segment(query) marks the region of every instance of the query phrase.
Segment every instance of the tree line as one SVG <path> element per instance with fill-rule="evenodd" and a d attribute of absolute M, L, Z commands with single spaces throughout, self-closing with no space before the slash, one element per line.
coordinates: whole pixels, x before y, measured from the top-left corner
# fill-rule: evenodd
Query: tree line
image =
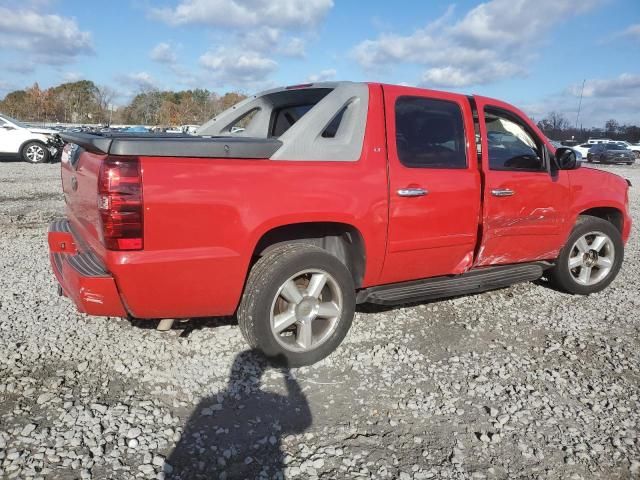
<path fill-rule="evenodd" d="M 100 86 L 89 80 L 73 81 L 42 90 L 36 82 L 31 88 L 9 92 L 0 103 L 0 112 L 23 121 L 43 123 L 118 124 L 137 124 L 169 126 L 191 124 L 200 124 L 245 98 L 244 94 L 233 92 L 220 95 L 206 89 L 198 89 L 179 91 L 162 91 L 149 88 L 141 90 L 127 105 L 116 107 L 112 104 L 118 93 L 108 86 Z"/>
<path fill-rule="evenodd" d="M 46 89 L 41 89 L 37 83 L 29 88 L 8 93 L 0 103 L 0 112 L 26 122 L 101 124 L 136 124 L 170 126 L 190 124 L 200 124 L 247 97 L 240 92 L 230 92 L 221 96 L 206 89 L 198 89 L 179 91 L 164 91 L 148 88 L 142 90 L 126 105 L 114 108 L 113 104 L 118 92 L 107 86 L 100 86 L 89 80 L 82 80 L 74 82 L 68 82 Z M 640 127 L 633 125 L 621 125 L 614 119 L 607 120 L 602 128 L 585 129 L 572 127 L 565 114 L 553 111 L 537 123 L 539 127 L 549 138 L 556 140 L 574 140 L 581 143 L 591 138 L 604 137 L 616 140 L 624 140 L 635 143 L 640 141 Z"/>
<path fill-rule="evenodd" d="M 640 127 L 635 125 L 621 125 L 616 119 L 610 119 L 605 122 L 602 128 L 596 127 L 588 129 L 573 127 L 565 115 L 559 112 L 553 111 L 537 123 L 538 127 L 543 131 L 548 138 L 559 141 L 570 140 L 574 140 L 579 143 L 585 142 L 590 138 L 606 138 L 614 140 L 625 141 L 636 143 L 640 142 Z"/>

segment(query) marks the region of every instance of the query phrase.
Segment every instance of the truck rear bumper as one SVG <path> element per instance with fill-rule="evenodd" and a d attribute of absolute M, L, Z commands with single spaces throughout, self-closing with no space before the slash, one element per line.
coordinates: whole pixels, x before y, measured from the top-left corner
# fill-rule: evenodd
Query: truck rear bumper
<path fill-rule="evenodd" d="M 127 313 L 122 302 L 113 277 L 106 270 L 97 257 L 90 252 L 79 252 L 67 220 L 62 219 L 52 222 L 49 227 L 48 239 L 51 268 L 65 296 L 71 298 L 80 312 L 92 315 L 126 317 Z"/>

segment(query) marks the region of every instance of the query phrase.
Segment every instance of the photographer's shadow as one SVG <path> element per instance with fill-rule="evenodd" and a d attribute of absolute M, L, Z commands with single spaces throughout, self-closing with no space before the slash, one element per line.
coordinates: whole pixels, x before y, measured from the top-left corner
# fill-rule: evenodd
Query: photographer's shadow
<path fill-rule="evenodd" d="M 225 478 L 229 479 L 284 478 L 283 452 L 281 448 L 282 439 L 290 434 L 303 432 L 312 424 L 312 418 L 308 402 L 299 385 L 287 367 L 279 367 L 284 379 L 286 395 L 262 391 L 261 386 L 262 377 L 268 365 L 263 355 L 259 351 L 249 350 L 236 355 L 226 390 L 215 396 L 201 401 L 187 422 L 180 440 L 168 458 L 167 478 L 183 480 Z"/>

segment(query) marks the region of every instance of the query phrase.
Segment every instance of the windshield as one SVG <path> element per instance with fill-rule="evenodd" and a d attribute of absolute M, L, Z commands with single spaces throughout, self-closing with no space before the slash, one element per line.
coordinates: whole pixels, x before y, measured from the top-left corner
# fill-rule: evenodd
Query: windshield
<path fill-rule="evenodd" d="M 607 144 L 606 147 L 607 150 L 626 150 L 626 148 L 624 145 L 612 144 Z"/>
<path fill-rule="evenodd" d="M 28 128 L 24 124 L 13 118 L 3 114 L 1 116 L 0 114 L 0 119 L 3 119 L 15 125 L 24 128 Z"/>

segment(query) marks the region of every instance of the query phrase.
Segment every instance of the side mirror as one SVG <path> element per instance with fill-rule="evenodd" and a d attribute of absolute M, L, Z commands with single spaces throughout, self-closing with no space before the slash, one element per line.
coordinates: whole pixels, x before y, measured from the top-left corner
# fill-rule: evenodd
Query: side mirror
<path fill-rule="evenodd" d="M 575 152 L 570 148 L 564 147 L 560 147 L 556 149 L 555 156 L 556 162 L 560 170 L 571 170 L 579 168 L 580 164 L 577 159 Z"/>

